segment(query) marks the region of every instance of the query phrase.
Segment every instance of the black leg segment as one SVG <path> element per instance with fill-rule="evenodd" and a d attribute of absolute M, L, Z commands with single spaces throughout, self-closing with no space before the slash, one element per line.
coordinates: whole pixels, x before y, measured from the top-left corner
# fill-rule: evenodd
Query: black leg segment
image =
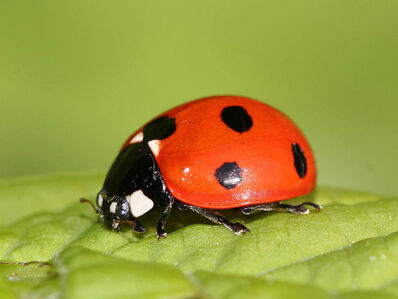
<path fill-rule="evenodd" d="M 304 202 L 298 205 L 290 205 L 278 202 L 273 202 L 275 203 L 262 204 L 250 206 L 245 207 L 241 208 L 242 213 L 246 214 L 247 215 L 251 214 L 256 211 L 279 211 L 284 210 L 292 213 L 299 214 L 307 214 L 311 211 L 306 207 L 305 208 L 306 205 L 315 208 L 317 212 L 321 209 L 321 206 L 311 202 Z"/>
<path fill-rule="evenodd" d="M 170 194 L 169 198 L 169 202 L 163 212 L 156 226 L 156 234 L 158 239 L 160 239 L 162 237 L 166 237 L 167 235 L 167 234 L 164 229 L 164 226 L 167 219 L 172 209 L 174 202 L 174 196 L 173 198 Z"/>
<path fill-rule="evenodd" d="M 134 232 L 139 233 L 144 233 L 146 230 L 146 228 L 139 223 L 139 222 L 135 220 L 131 220 L 125 219 L 127 220 L 121 220 L 115 219 L 114 221 L 113 228 L 117 231 L 119 231 L 120 227 L 119 224 L 121 224 L 125 223 L 129 225 Z"/>
<path fill-rule="evenodd" d="M 224 226 L 238 235 L 243 234 L 250 231 L 247 227 L 240 223 L 233 223 L 228 220 L 221 215 L 217 213 L 210 211 L 206 209 L 179 202 L 178 204 L 180 210 L 184 210 L 188 209 L 197 213 L 215 223 L 224 225 Z"/>

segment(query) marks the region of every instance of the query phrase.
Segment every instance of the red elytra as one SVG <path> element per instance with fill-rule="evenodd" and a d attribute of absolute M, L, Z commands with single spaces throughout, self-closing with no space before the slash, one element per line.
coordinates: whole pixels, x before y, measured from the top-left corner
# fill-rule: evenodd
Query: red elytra
<path fill-rule="evenodd" d="M 164 180 L 172 195 L 179 200 L 188 204 L 204 208 L 217 209 L 227 209 L 284 200 L 307 194 L 314 189 L 316 180 L 316 169 L 313 153 L 305 137 L 294 123 L 285 115 L 276 109 L 264 103 L 248 98 L 236 96 L 216 96 L 193 101 L 170 110 L 160 115 L 175 118 L 176 130 L 173 134 L 165 139 L 158 141 L 154 153 L 155 158 Z M 239 166 L 239 178 L 238 182 L 232 178 L 233 186 L 227 188 L 221 184 L 216 175 L 217 170 L 224 164 Z M 228 125 L 228 121 L 223 120 L 221 113 L 227 107 L 241 107 L 249 117 L 249 121 L 242 116 L 242 126 L 235 124 Z M 292 149 L 294 145 L 298 146 L 303 161 L 295 161 L 295 155 Z M 131 136 L 123 145 L 122 149 L 135 141 L 141 129 Z M 298 169 L 297 163 L 304 163 L 304 169 Z M 234 125 L 244 130 L 233 129 Z M 227 183 L 231 178 L 226 178 Z"/>

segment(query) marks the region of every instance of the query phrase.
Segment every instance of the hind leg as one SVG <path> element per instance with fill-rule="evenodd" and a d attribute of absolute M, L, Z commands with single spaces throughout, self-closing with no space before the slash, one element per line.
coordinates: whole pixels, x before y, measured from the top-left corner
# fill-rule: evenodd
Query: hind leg
<path fill-rule="evenodd" d="M 322 208 L 318 205 L 317 204 L 309 202 L 305 202 L 298 205 L 291 205 L 278 202 L 273 202 L 275 203 L 262 204 L 254 205 L 241 208 L 242 213 L 249 215 L 256 211 L 280 211 L 282 210 L 290 212 L 296 214 L 307 214 L 311 211 L 305 206 L 310 206 L 314 208 L 318 211 Z"/>

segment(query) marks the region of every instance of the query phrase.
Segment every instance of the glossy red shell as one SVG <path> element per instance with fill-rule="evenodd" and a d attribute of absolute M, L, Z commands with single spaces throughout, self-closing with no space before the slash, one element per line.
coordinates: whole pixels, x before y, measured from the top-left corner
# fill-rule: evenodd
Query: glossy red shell
<path fill-rule="evenodd" d="M 235 96 L 218 96 L 193 101 L 170 110 L 159 116 L 166 115 L 170 118 L 175 118 L 176 130 L 173 134 L 159 143 L 160 147 L 159 152 L 155 157 L 165 182 L 171 193 L 180 201 L 199 207 L 215 209 L 225 209 L 283 200 L 306 194 L 313 190 L 316 180 L 316 171 L 314 157 L 308 142 L 296 125 L 285 115 L 269 105 L 247 98 Z M 221 113 L 224 108 L 230 106 L 242 106 L 251 117 L 253 124 L 248 131 L 240 133 L 229 128 L 221 119 Z M 228 190 L 219 183 L 215 175 L 216 169 L 226 162 L 236 162 L 242 170 L 242 181 L 235 187 Z M 306 175 L 301 179 L 294 165 L 294 157 L 292 150 L 292 143 L 298 143 L 305 156 L 307 167 Z M 127 146 L 139 131 L 129 138 L 123 146 Z"/>

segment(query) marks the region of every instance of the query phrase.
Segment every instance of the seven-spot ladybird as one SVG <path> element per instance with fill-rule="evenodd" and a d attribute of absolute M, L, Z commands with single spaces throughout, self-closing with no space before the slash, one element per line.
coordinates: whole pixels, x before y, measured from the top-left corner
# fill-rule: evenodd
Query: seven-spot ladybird
<path fill-rule="evenodd" d="M 281 203 L 280 201 L 306 194 L 312 191 L 315 185 L 316 173 L 314 158 L 308 142 L 293 122 L 285 115 L 268 105 L 249 98 L 234 96 L 216 96 L 189 102 L 168 111 L 153 119 L 128 138 L 110 169 L 101 190 L 97 196 L 97 210 L 103 222 L 108 228 L 118 230 L 121 223 L 128 223 L 135 232 L 144 232 L 145 228 L 136 219 L 161 206 L 163 211 L 156 225 L 156 233 L 158 238 L 167 236 L 163 228 L 173 206 L 183 210 L 191 210 L 216 223 L 221 224 L 237 234 L 249 231 L 243 224 L 230 222 L 218 213 L 210 210 L 238 208 L 246 215 L 259 210 L 265 211 L 284 210 L 298 214 L 306 214 L 310 210 L 304 205 L 309 205 L 319 210 L 320 206 L 307 202 L 295 206 Z"/>

